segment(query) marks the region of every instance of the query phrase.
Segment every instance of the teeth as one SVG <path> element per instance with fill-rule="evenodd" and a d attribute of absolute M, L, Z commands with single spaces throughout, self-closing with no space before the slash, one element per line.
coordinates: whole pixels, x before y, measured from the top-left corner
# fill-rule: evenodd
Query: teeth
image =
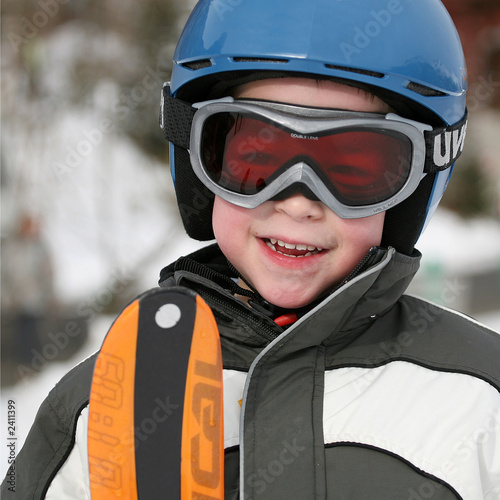
<path fill-rule="evenodd" d="M 295 249 L 301 251 L 309 251 L 303 256 L 306 257 L 312 255 L 311 251 L 312 252 L 319 252 L 324 249 L 310 245 L 300 244 L 297 245 L 289 243 L 286 243 L 281 240 L 273 239 L 275 238 L 270 238 L 266 243 L 272 250 L 282 253 L 277 250 L 276 245 L 279 247 L 283 247 L 287 249 Z M 292 257 L 296 257 L 298 256 L 288 255 L 286 256 Z"/>
<path fill-rule="evenodd" d="M 270 239 L 272 240 L 266 241 L 267 246 L 269 246 L 273 251 L 277 251 L 276 247 L 275 246 L 277 240 L 276 240 Z"/>

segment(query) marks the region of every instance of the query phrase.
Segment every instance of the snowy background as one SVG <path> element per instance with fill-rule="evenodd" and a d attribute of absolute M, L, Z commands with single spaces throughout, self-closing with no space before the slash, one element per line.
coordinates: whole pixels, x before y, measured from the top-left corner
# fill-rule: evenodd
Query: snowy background
<path fill-rule="evenodd" d="M 16 401 L 18 452 L 40 404 L 54 384 L 71 368 L 98 348 L 118 311 L 137 293 L 156 285 L 161 268 L 179 256 L 190 252 L 201 245 L 185 237 L 177 211 L 169 172 L 167 150 L 156 122 L 161 85 L 168 77 L 174 43 L 193 2 L 85 0 L 68 3 L 61 0 L 32 1 L 8 0 L 2 2 L 2 133 L 1 142 L 2 246 L 16 237 L 20 219 L 28 214 L 39 226 L 39 242 L 47 249 L 52 269 L 52 288 L 44 293 L 53 294 L 59 318 L 78 318 L 89 333 L 74 349 L 64 347 L 55 359 L 32 371 L 32 376 L 19 376 L 19 364 L 12 364 L 13 378 L 2 374 L 0 472 L 7 468 L 6 429 L 6 401 Z M 451 192 L 449 201 L 439 210 L 417 246 L 424 254 L 422 268 L 409 291 L 471 315 L 500 332 L 500 226 L 499 222 L 500 150 L 500 113 L 496 105 L 500 92 L 500 76 L 486 63 L 480 68 L 475 57 L 475 71 L 471 76 L 471 154 L 463 158 L 464 171 L 480 172 L 481 182 L 471 184 L 478 188 L 479 209 L 463 214 L 466 198 L 459 191 Z M 2 282 L 2 314 L 7 310 L 3 299 L 10 294 Z M 480 36 L 482 47 L 491 37 L 485 27 Z M 2 260 L 2 269 L 24 263 Z M 47 338 L 38 349 L 47 353 Z M 64 320 L 52 327 L 56 329 L 64 327 Z M 30 286 L 36 289 L 36 275 Z"/>

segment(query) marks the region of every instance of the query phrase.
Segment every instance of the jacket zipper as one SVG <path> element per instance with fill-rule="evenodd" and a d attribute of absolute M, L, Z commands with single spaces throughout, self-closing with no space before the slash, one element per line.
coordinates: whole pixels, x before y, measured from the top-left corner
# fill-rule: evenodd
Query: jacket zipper
<path fill-rule="evenodd" d="M 380 247 L 371 247 L 368 252 L 353 270 L 333 291 L 334 292 L 336 291 L 353 279 L 375 261 L 377 256 L 381 250 Z"/>
<path fill-rule="evenodd" d="M 277 324 L 275 329 L 265 323 L 264 319 L 269 320 L 266 316 L 262 315 L 263 320 L 256 319 L 253 314 L 262 314 L 256 311 L 252 314 L 237 307 L 220 298 L 215 294 L 208 291 L 205 287 L 201 286 L 203 293 L 200 293 L 207 302 L 211 302 L 218 306 L 218 309 L 229 314 L 230 316 L 239 318 L 243 315 L 245 315 L 245 320 L 249 323 L 253 330 L 260 334 L 268 341 L 272 341 L 278 337 L 282 330 Z M 242 307 L 247 307 L 243 305 Z"/>
<path fill-rule="evenodd" d="M 245 320 L 249 322 L 254 327 L 253 330 L 267 340 L 272 342 L 285 330 L 278 325 L 274 328 L 266 324 L 265 320 L 270 320 L 267 316 L 255 309 L 252 310 L 254 314 L 258 314 L 262 316 L 262 320 L 257 319 L 251 314 L 244 314 L 246 312 L 222 299 L 201 284 L 193 283 L 196 287 L 201 289 L 203 293 L 200 293 L 207 301 L 215 304 L 224 312 L 232 313 L 238 317 L 245 315 Z M 375 261 L 377 256 L 381 250 L 379 247 L 371 247 L 367 254 L 363 258 L 356 267 L 331 293 L 335 292 L 354 278 L 367 267 Z"/>

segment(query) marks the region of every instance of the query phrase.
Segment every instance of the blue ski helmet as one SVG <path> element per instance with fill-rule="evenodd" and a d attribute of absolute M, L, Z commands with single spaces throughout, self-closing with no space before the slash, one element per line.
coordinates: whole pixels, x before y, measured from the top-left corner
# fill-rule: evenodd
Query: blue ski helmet
<path fill-rule="evenodd" d="M 303 76 L 329 79 L 367 90 L 378 96 L 403 116 L 435 125 L 452 125 L 460 121 L 466 112 L 467 72 L 461 43 L 453 22 L 440 0 L 200 0 L 193 10 L 184 28 L 175 51 L 170 90 L 172 96 L 191 103 L 224 96 L 235 86 L 255 80 L 283 76 Z M 449 168 L 441 172 L 426 175 L 415 192 L 406 200 L 387 211 L 382 244 L 410 255 L 418 238 L 434 212 L 447 186 L 453 168 Z M 195 239 L 203 241 L 214 238 L 211 222 L 213 196 L 195 176 L 191 167 L 187 150 L 171 144 L 171 165 L 180 211 L 187 233 Z"/>

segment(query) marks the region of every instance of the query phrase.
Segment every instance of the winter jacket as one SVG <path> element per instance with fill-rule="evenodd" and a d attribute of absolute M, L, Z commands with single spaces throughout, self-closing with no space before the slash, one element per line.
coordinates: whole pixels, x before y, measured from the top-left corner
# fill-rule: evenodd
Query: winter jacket
<path fill-rule="evenodd" d="M 418 268 L 420 254 L 409 257 L 387 249 L 286 329 L 277 326 L 261 307 L 251 308 L 233 296 L 216 276 L 229 272 L 217 246 L 212 246 L 163 270 L 161 286 L 182 285 L 198 291 L 212 308 L 220 330 L 224 365 L 225 499 L 261 499 L 446 500 L 499 500 L 500 490 L 500 336 L 463 315 L 403 293 Z M 3 484 L 2 499 L 89 499 L 86 435 L 89 389 L 95 357 L 91 357 L 72 370 L 51 392 L 41 408 L 16 465 L 17 496 L 9 495 L 7 480 Z"/>

